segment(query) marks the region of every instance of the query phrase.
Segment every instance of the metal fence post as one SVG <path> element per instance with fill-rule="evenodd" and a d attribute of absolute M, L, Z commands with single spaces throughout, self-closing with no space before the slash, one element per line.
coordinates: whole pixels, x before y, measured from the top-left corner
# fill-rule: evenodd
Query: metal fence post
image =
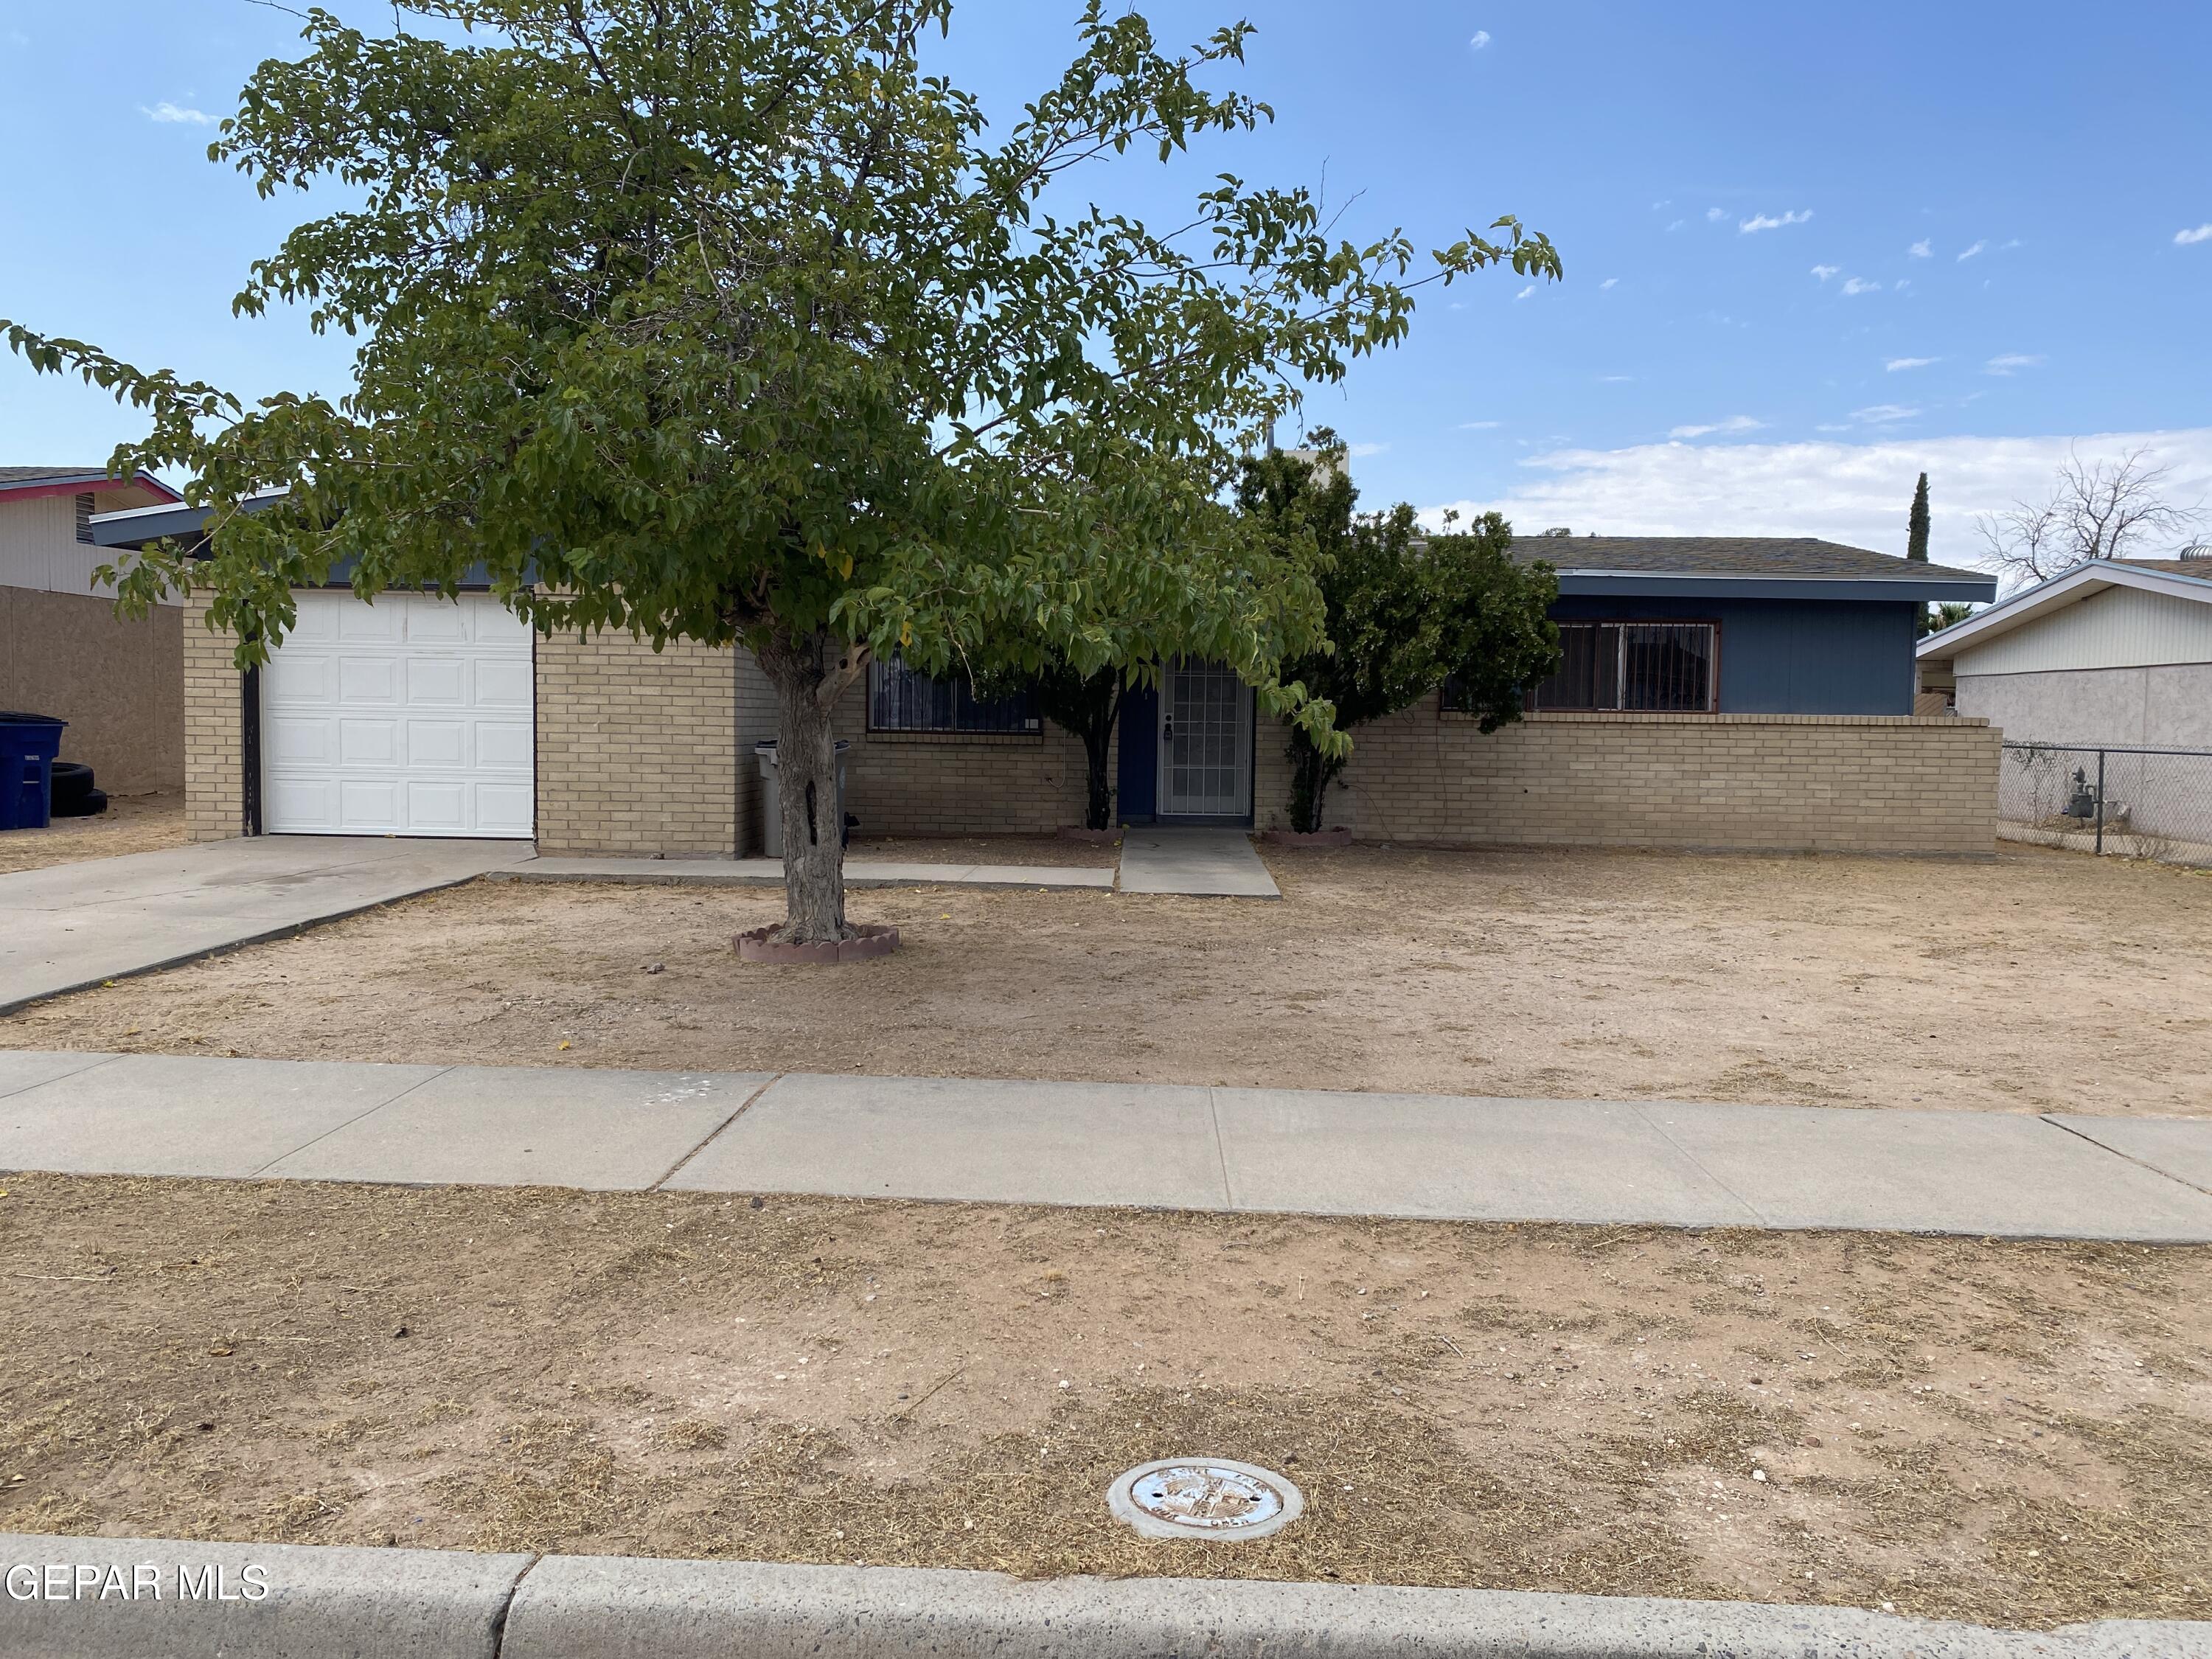
<path fill-rule="evenodd" d="M 2103 849 L 2106 809 L 2106 751 L 2100 749 L 2098 752 L 2098 765 L 2096 805 L 2096 826 L 2094 855 L 2101 855 Z"/>

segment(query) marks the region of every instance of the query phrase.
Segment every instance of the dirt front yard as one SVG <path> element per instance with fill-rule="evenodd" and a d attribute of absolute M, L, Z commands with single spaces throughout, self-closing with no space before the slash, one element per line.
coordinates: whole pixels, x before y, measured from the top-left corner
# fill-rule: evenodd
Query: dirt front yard
<path fill-rule="evenodd" d="M 185 844 L 184 798 L 180 791 L 112 798 L 106 812 L 89 817 L 55 818 L 46 829 L 0 832 L 0 874 L 138 852 L 167 850 Z"/>
<path fill-rule="evenodd" d="M 0 1530 L 947 1565 L 1014 1571 L 1294 1577 L 1856 1604 L 2010 1623 L 2212 1614 L 2212 1250 L 1340 1221 L 708 1196 L 77 1179 L 15 1176 L 0 1204 L 8 1341 L 0 1346 Z M 1146 1543 L 1109 1521 L 1104 1488 L 1125 1468 L 1177 1454 L 1234 1457 L 1284 1471 L 1307 1493 L 1306 1518 L 1273 1539 L 1240 1545 Z"/>
<path fill-rule="evenodd" d="M 1546 853 L 1431 853 L 1361 848 L 1268 854 L 1286 896 L 1279 902 L 935 888 L 855 892 L 855 919 L 898 922 L 907 946 L 893 958 L 834 969 L 769 969 L 738 963 L 730 936 L 781 915 L 776 890 L 478 883 L 189 967 L 59 1000 L 0 1021 L 0 1045 L 340 1059 L 1152 1081 L 1560 1097 L 1656 1098 L 2183 1115 L 2212 1109 L 2212 875 L 2020 848 L 1990 863 Z"/>

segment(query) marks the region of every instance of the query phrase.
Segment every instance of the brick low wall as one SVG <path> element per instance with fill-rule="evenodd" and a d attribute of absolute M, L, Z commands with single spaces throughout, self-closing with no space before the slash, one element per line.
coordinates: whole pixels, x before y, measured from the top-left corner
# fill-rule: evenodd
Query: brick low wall
<path fill-rule="evenodd" d="M 542 638 L 537 643 L 537 833 L 539 849 L 548 854 L 726 854 L 738 849 L 739 805 L 736 721 L 736 652 L 675 643 L 659 652 L 624 635 L 606 634 L 586 640 L 572 635 Z"/>
<path fill-rule="evenodd" d="M 185 818 L 187 839 L 198 842 L 232 838 L 244 834 L 245 775 L 242 676 L 233 665 L 236 637 L 228 631 L 210 631 L 206 625 L 208 597 L 195 593 L 184 605 L 182 635 Z"/>
<path fill-rule="evenodd" d="M 1396 716 L 1356 730 L 1354 757 L 1330 799 L 1326 823 L 1349 825 L 1358 839 L 1451 845 L 1491 844 L 1991 856 L 1995 841 L 2000 733 L 1981 720 L 1899 716 L 1550 714 L 1533 716 L 1486 737 L 1473 719 L 1438 713 L 1434 699 Z M 1280 729 L 1262 728 L 1255 757 L 1259 826 L 1286 828 L 1289 785 Z"/>

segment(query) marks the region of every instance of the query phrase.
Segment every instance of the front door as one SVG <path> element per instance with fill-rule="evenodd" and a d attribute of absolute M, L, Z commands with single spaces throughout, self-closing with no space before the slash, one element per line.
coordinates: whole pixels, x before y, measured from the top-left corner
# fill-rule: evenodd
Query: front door
<path fill-rule="evenodd" d="M 1164 675 L 1160 701 L 1158 814 L 1164 816 L 1245 817 L 1251 812 L 1252 692 L 1231 670 L 1206 664 L 1178 663 Z"/>

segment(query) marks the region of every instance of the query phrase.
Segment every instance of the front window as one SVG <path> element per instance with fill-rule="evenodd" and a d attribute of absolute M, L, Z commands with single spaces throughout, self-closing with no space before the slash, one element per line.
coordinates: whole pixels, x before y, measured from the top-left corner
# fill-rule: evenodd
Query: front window
<path fill-rule="evenodd" d="M 1708 623 L 1561 623 L 1562 664 L 1556 672 L 1531 690 L 1527 707 L 1539 712 L 1605 711 L 1712 712 L 1716 706 L 1717 626 Z"/>
<path fill-rule="evenodd" d="M 1042 730 L 1033 696 L 1025 693 L 993 700 L 980 699 L 966 677 L 937 679 L 909 668 L 896 659 L 874 660 L 870 668 L 868 729 L 885 732 L 932 732 L 985 734 L 1034 733 Z"/>

